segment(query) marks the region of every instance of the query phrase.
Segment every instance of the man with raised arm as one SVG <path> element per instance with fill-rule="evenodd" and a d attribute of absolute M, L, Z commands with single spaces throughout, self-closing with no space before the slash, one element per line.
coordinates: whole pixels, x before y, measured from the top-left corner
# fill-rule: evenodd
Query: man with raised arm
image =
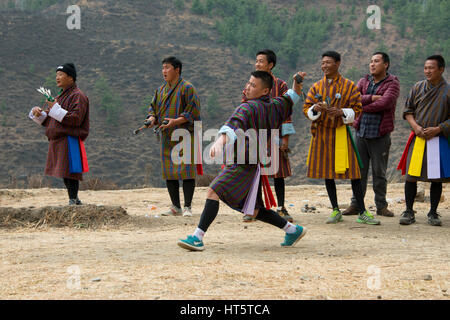
<path fill-rule="evenodd" d="M 281 246 L 293 246 L 305 235 L 306 229 L 298 225 L 294 225 L 283 218 L 274 211 L 265 208 L 262 199 L 260 177 L 260 162 L 253 164 L 248 159 L 255 155 L 249 154 L 249 143 L 245 143 L 244 148 L 238 146 L 237 150 L 245 153 L 245 163 L 239 163 L 227 164 L 209 186 L 207 193 L 207 199 L 198 226 L 192 235 L 178 241 L 178 245 L 186 250 L 199 251 L 204 250 L 203 238 L 207 230 L 218 214 L 219 208 L 219 199 L 235 210 L 255 216 L 257 220 L 263 221 L 286 231 L 285 239 Z M 294 81 L 293 88 L 283 96 L 271 99 L 269 94 L 273 84 L 273 79 L 270 73 L 263 71 L 253 71 L 246 86 L 245 93 L 247 101 L 238 106 L 232 115 L 219 131 L 220 136 L 210 150 L 210 155 L 213 159 L 222 152 L 224 145 L 234 148 L 236 143 L 238 131 L 256 130 L 277 128 L 292 115 L 292 106 L 299 100 L 302 84 Z M 257 141 L 257 145 L 267 144 L 267 141 Z M 304 77 L 305 73 L 298 73 L 299 77 Z"/>

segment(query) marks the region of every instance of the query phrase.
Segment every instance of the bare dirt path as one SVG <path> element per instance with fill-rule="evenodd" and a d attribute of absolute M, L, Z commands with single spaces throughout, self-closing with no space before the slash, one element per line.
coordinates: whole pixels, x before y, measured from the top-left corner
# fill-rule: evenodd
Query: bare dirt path
<path fill-rule="evenodd" d="M 391 209 L 395 211 L 395 218 L 381 217 L 382 226 L 368 226 L 355 223 L 356 217 L 344 217 L 344 222 L 337 225 L 328 225 L 324 223 L 330 211 L 324 186 L 287 186 L 287 206 L 297 223 L 307 227 L 309 233 L 293 248 L 280 248 L 284 235 L 282 231 L 260 222 L 242 224 L 241 215 L 221 204 L 219 215 L 204 238 L 206 248 L 204 252 L 187 252 L 176 245 L 177 240 L 194 231 L 204 204 L 205 188 L 197 188 L 194 198 L 193 217 L 156 217 L 169 203 L 166 189 L 152 189 L 105 191 L 80 191 L 80 197 L 85 203 L 121 206 L 131 215 L 130 221 L 122 225 L 97 229 L 51 228 L 0 228 L 0 299 L 430 299 L 450 299 L 450 189 L 444 189 L 445 201 L 440 203 L 443 227 L 428 226 L 425 219 L 430 204 L 419 202 L 414 207 L 418 211 L 416 225 L 400 226 L 397 221 L 405 205 L 396 201 L 403 197 L 403 184 L 390 184 L 388 188 Z M 33 206 L 66 205 L 68 197 L 63 189 L 30 189 L 26 190 L 0 190 L 0 206 L 17 208 Z M 338 185 L 338 197 L 341 203 L 348 203 L 351 192 L 349 185 Z M 306 214 L 300 211 L 306 200 L 317 208 L 316 212 Z M 373 205 L 373 192 L 368 189 L 367 204 Z"/>

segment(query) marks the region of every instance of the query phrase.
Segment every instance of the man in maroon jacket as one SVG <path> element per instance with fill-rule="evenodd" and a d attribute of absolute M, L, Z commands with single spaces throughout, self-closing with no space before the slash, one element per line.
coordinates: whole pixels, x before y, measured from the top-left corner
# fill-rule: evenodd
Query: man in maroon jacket
<path fill-rule="evenodd" d="M 387 207 L 386 195 L 387 187 L 386 172 L 391 142 L 390 133 L 394 128 L 395 108 L 400 89 L 399 81 L 397 77 L 388 73 L 390 63 L 389 56 L 383 52 L 377 52 L 372 55 L 369 67 L 370 73 L 360 80 L 357 85 L 360 92 L 363 108 L 363 112 L 353 125 L 356 130 L 356 144 L 364 166 L 361 170 L 363 192 L 365 196 L 367 185 L 367 180 L 369 163 L 372 167 L 373 188 L 375 195 L 375 202 L 377 209 L 377 214 L 390 217 L 395 216 Z M 355 215 L 359 212 L 355 198 L 353 195 L 350 207 L 341 214 L 345 215 Z"/>
<path fill-rule="evenodd" d="M 58 87 L 62 89 L 60 94 L 56 97 L 56 101 L 52 102 L 48 101 L 48 110 L 43 110 L 38 107 L 34 107 L 30 113 L 30 118 L 46 127 L 46 135 L 49 141 L 49 146 L 45 171 L 45 175 L 62 178 L 68 191 L 69 199 L 69 205 L 78 205 L 82 204 L 78 197 L 79 181 L 82 180 L 82 173 L 71 173 L 69 169 L 68 146 L 67 136 L 80 137 L 83 142 L 89 134 L 89 101 L 86 95 L 77 87 L 76 80 L 76 71 L 75 67 L 71 62 L 57 67 L 56 72 L 56 82 Z"/>

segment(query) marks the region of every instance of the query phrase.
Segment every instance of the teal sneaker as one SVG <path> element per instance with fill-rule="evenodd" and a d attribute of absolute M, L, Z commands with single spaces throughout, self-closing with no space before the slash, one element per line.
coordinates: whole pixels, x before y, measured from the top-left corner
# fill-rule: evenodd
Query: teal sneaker
<path fill-rule="evenodd" d="M 283 243 L 281 243 L 281 246 L 286 247 L 293 247 L 306 233 L 307 229 L 301 226 L 297 225 L 296 226 L 297 231 L 295 233 L 289 234 L 286 233 L 285 238 Z"/>
<path fill-rule="evenodd" d="M 365 224 L 374 225 L 380 225 L 381 223 L 380 221 L 375 219 L 371 213 L 366 210 L 364 213 L 358 215 L 356 222 Z"/>
<path fill-rule="evenodd" d="M 197 236 L 190 235 L 184 240 L 180 239 L 177 244 L 182 248 L 192 251 L 202 251 L 204 250 L 204 246 L 203 242 L 196 237 Z"/>
<path fill-rule="evenodd" d="M 343 221 L 342 214 L 339 209 L 334 209 L 331 215 L 327 220 L 326 223 L 329 224 L 333 223 L 334 224 L 338 223 Z"/>

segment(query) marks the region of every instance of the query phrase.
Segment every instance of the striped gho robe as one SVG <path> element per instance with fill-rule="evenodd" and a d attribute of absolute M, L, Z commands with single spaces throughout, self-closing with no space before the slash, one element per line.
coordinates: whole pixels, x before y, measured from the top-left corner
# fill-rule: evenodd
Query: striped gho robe
<path fill-rule="evenodd" d="M 67 135 L 79 137 L 84 141 L 88 137 L 89 131 L 89 101 L 86 95 L 75 84 L 64 90 L 56 99 L 59 105 L 68 112 L 60 122 L 49 116 L 43 121 L 42 125 L 46 127 L 45 133 L 49 141 L 49 146 L 45 171 L 45 175 L 61 178 L 67 178 L 77 180 L 82 180 L 82 173 L 69 173 L 68 146 Z"/>
<path fill-rule="evenodd" d="M 226 121 L 224 125 L 219 131 L 219 133 L 226 133 L 229 138 L 237 145 L 235 130 L 241 129 L 245 132 L 250 129 L 254 129 L 258 132 L 259 129 L 267 129 L 267 139 L 270 140 L 270 129 L 279 128 L 283 122 L 287 120 L 292 114 L 292 107 L 294 103 L 289 89 L 288 94 L 272 99 L 267 95 L 257 99 L 248 100 L 237 107 L 231 117 Z M 235 210 L 242 211 L 254 177 L 260 164 L 249 164 L 248 157 L 246 157 L 247 160 L 245 164 L 241 164 L 235 163 L 226 165 L 215 179 L 211 182 L 210 186 L 217 194 L 222 201 Z M 264 207 L 262 197 L 261 184 L 260 184 L 255 208 L 259 208 Z M 257 132 L 258 146 L 268 141 L 259 141 L 259 136 Z M 244 152 L 248 155 L 249 147 L 246 143 Z"/>
<path fill-rule="evenodd" d="M 441 129 L 441 136 L 450 139 L 450 98 L 449 85 L 443 77 L 440 83 L 434 86 L 427 80 L 417 82 L 412 88 L 406 100 L 403 112 L 403 119 L 408 114 L 412 114 L 417 124 L 424 128 L 431 127 L 435 127 L 439 126 Z M 429 179 L 427 175 L 428 171 L 427 166 L 427 145 L 426 143 L 423 156 L 421 173 L 420 177 L 411 176 L 407 174 L 406 179 L 416 181 L 449 182 L 450 178 L 433 179 Z M 407 151 L 406 169 L 406 173 L 408 173 L 412 154 L 416 139 L 415 135 Z M 447 145 L 447 153 L 448 151 L 448 143 Z"/>
<path fill-rule="evenodd" d="M 310 148 L 307 160 L 307 175 L 309 178 L 322 179 L 359 179 L 361 175 L 356 155 L 352 146 L 350 137 L 347 133 L 347 145 L 349 166 L 345 173 L 336 173 L 335 166 L 335 156 L 336 128 L 349 124 L 360 115 L 362 111 L 362 107 L 360 95 L 356 85 L 350 80 L 339 75 L 329 83 L 326 77 L 315 83 L 309 90 L 303 109 L 305 115 L 308 119 L 312 120 L 311 129 L 312 138 L 310 144 Z M 322 96 L 323 102 L 328 96 L 331 100 L 331 106 L 341 108 L 346 113 L 348 108 L 354 111 L 353 117 L 350 111 L 344 123 L 344 117 L 333 118 L 328 116 L 326 112 L 315 115 L 312 112 L 313 105 L 319 102 L 318 95 Z"/>
<path fill-rule="evenodd" d="M 180 77 L 176 84 L 172 89 L 167 82 L 156 90 L 147 115 L 155 116 L 157 125 L 161 124 L 165 118 L 171 118 L 175 119 L 182 116 L 189 121 L 173 128 L 161 131 L 161 146 L 160 150 L 162 174 L 164 180 L 176 180 L 195 179 L 196 175 L 196 165 L 194 159 L 194 121 L 200 121 L 200 102 L 195 87 L 189 82 L 184 80 Z M 172 132 L 178 128 L 183 128 L 188 130 L 191 134 L 191 159 L 190 163 L 174 164 L 171 159 L 171 155 L 172 149 L 182 141 L 171 141 Z"/>
<path fill-rule="evenodd" d="M 289 159 L 287 159 L 283 156 L 282 152 L 278 149 L 279 155 L 278 154 L 279 164 L 279 168 L 278 172 L 274 175 L 268 176 L 271 178 L 284 178 L 288 177 L 292 175 Z M 270 97 L 272 98 L 279 97 L 283 95 L 288 91 L 288 87 L 286 82 L 281 79 L 276 77 L 272 73 L 273 81 L 273 86 L 270 92 Z M 292 130 L 285 130 L 294 134 L 291 117 L 290 117 L 285 121 L 283 122 L 279 129 L 280 129 L 280 146 L 281 144 L 281 138 L 283 135 L 283 127 L 291 129 Z M 242 94 L 242 102 L 246 102 L 247 100 L 245 94 L 245 89 Z M 271 150 L 270 141 L 269 141 L 268 150 Z"/>

